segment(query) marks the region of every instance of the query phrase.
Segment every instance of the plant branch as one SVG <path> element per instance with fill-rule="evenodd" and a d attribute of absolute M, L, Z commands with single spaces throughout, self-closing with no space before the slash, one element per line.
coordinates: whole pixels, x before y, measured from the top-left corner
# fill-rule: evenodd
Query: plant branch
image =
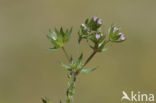
<path fill-rule="evenodd" d="M 73 72 L 72 75 L 69 79 L 69 83 L 68 81 L 69 85 L 68 88 L 66 92 L 67 97 L 66 102 L 67 103 L 73 103 L 73 96 L 75 92 L 75 88 L 76 76 Z"/>
<path fill-rule="evenodd" d="M 64 47 L 62 47 L 62 49 L 65 55 L 67 60 L 70 62 L 70 60 L 69 56 Z"/>
<path fill-rule="evenodd" d="M 93 52 L 88 58 L 85 62 L 83 66 L 83 67 L 87 65 L 88 63 L 94 56 L 97 52 L 94 50 Z"/>

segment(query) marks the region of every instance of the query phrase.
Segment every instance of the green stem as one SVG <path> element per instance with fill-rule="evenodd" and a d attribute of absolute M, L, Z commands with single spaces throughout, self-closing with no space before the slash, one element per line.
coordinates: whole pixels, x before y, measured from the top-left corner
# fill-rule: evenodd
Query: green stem
<path fill-rule="evenodd" d="M 69 80 L 68 84 L 69 84 L 66 92 L 67 98 L 66 99 L 66 103 L 73 103 L 73 96 L 75 93 L 75 85 L 77 74 L 78 76 L 77 72 L 72 71 L 70 76 L 68 76 Z M 82 68 L 88 64 L 89 62 L 94 56 L 97 52 L 96 51 L 95 49 L 93 52 L 88 58 L 85 62 Z"/>
<path fill-rule="evenodd" d="M 70 63 L 70 59 L 69 56 L 64 47 L 62 47 L 63 52 L 65 53 L 66 58 Z"/>
<path fill-rule="evenodd" d="M 76 76 L 73 72 L 71 77 L 69 77 L 69 84 L 68 88 L 66 92 L 67 98 L 66 99 L 66 103 L 73 103 L 73 96 L 75 92 L 75 88 Z"/>
<path fill-rule="evenodd" d="M 95 49 L 93 52 L 88 58 L 85 62 L 83 66 L 83 67 L 87 65 L 92 58 L 94 57 L 97 52 L 96 53 L 96 47 Z M 106 44 L 110 42 L 109 40 L 105 42 Z M 96 46 L 97 46 L 96 44 L 95 48 Z"/>

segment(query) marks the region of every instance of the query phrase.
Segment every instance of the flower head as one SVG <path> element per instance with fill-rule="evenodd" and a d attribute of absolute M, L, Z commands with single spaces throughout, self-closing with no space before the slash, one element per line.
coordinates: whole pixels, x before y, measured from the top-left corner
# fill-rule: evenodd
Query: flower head
<path fill-rule="evenodd" d="M 52 50 L 58 49 L 63 47 L 64 47 L 64 46 L 70 39 L 72 31 L 72 27 L 69 31 L 69 29 L 66 29 L 65 32 L 61 26 L 60 30 L 56 29 L 54 30 L 56 31 L 52 31 L 50 28 L 49 33 L 49 35 L 47 35 L 48 40 L 53 44 L 53 47 L 48 49 Z"/>
<path fill-rule="evenodd" d="M 99 18 L 96 16 L 93 17 L 94 22 Z"/>
<path fill-rule="evenodd" d="M 101 34 L 97 34 L 95 35 L 96 39 L 99 39 L 101 36 Z"/>
<path fill-rule="evenodd" d="M 113 30 L 113 32 L 115 32 L 119 30 L 117 27 L 114 27 Z"/>
<path fill-rule="evenodd" d="M 125 40 L 125 37 L 123 33 L 119 33 L 120 37 L 120 40 Z"/>
<path fill-rule="evenodd" d="M 100 19 L 98 19 L 97 23 L 100 24 L 102 24 L 102 20 Z"/>

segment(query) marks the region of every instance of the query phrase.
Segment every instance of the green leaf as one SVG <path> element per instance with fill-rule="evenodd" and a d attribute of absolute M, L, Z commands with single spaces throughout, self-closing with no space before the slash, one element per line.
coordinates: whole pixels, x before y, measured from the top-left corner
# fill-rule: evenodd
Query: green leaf
<path fill-rule="evenodd" d="M 85 20 L 85 24 L 88 24 L 89 19 L 88 18 Z"/>
<path fill-rule="evenodd" d="M 67 29 L 63 38 L 64 43 L 68 42 L 71 36 L 72 28 L 71 28 L 69 32 L 68 29 Z"/>
<path fill-rule="evenodd" d="M 68 39 L 68 34 L 69 32 L 67 28 L 63 39 L 64 43 L 67 42 L 68 42 L 69 38 Z"/>
<path fill-rule="evenodd" d="M 70 78 L 72 77 L 73 73 L 74 72 L 69 72 L 71 73 L 67 74 L 67 77 Z"/>
<path fill-rule="evenodd" d="M 93 49 L 95 48 L 88 42 L 89 47 Z"/>
<path fill-rule="evenodd" d="M 102 35 L 98 41 L 98 43 L 104 42 L 105 40 L 105 35 L 103 35 L 103 37 Z"/>
<path fill-rule="evenodd" d="M 73 57 L 71 56 L 70 58 L 70 62 L 73 62 Z"/>
<path fill-rule="evenodd" d="M 57 36 L 55 32 L 53 32 L 50 28 L 49 30 L 50 36 L 53 40 L 57 40 Z"/>
<path fill-rule="evenodd" d="M 61 62 L 60 61 L 61 66 L 70 71 L 72 71 L 71 67 L 70 67 L 66 65 Z"/>
<path fill-rule="evenodd" d="M 55 27 L 55 31 L 57 35 L 57 40 L 59 44 L 62 44 L 63 40 L 63 36 Z"/>
<path fill-rule="evenodd" d="M 46 99 L 42 98 L 42 103 L 48 103 Z"/>
<path fill-rule="evenodd" d="M 79 37 L 83 36 L 82 35 L 82 31 L 81 29 L 78 33 Z"/>
<path fill-rule="evenodd" d="M 108 50 L 110 48 L 104 48 L 99 52 L 103 52 Z"/>
<path fill-rule="evenodd" d="M 72 32 L 72 26 L 68 34 L 68 38 L 70 39 Z"/>
<path fill-rule="evenodd" d="M 55 30 L 56 34 L 57 34 L 61 33 L 55 28 Z"/>
<path fill-rule="evenodd" d="M 88 74 L 88 73 L 93 71 L 97 69 L 96 68 L 92 68 L 90 69 L 83 69 L 79 72 L 82 74 Z"/>
<path fill-rule="evenodd" d="M 58 48 L 54 47 L 52 48 L 48 48 L 48 50 L 56 50 Z"/>
<path fill-rule="evenodd" d="M 51 101 L 46 98 L 42 98 L 42 103 L 53 103 Z"/>
<path fill-rule="evenodd" d="M 60 29 L 60 33 L 64 38 L 65 34 L 62 27 Z"/>
<path fill-rule="evenodd" d="M 126 40 L 115 40 L 117 41 L 112 41 L 116 43 L 120 43 Z"/>
<path fill-rule="evenodd" d="M 48 34 L 47 36 L 48 40 L 50 40 L 53 45 L 57 48 L 58 48 L 58 46 L 57 41 L 52 39 Z"/>
<path fill-rule="evenodd" d="M 80 61 L 81 62 L 83 57 L 83 53 L 81 53 L 80 58 L 79 56 L 78 61 Z"/>
<path fill-rule="evenodd" d="M 108 30 L 109 37 L 110 41 L 113 35 L 113 26 L 111 25 Z"/>
<path fill-rule="evenodd" d="M 102 46 L 106 45 L 105 44 L 104 38 L 102 41 L 98 43 L 98 47 L 100 48 L 104 48 Z"/>
<path fill-rule="evenodd" d="M 82 61 L 83 55 L 82 52 L 79 58 L 78 57 L 77 65 L 77 69 L 80 69 L 82 66 Z"/>

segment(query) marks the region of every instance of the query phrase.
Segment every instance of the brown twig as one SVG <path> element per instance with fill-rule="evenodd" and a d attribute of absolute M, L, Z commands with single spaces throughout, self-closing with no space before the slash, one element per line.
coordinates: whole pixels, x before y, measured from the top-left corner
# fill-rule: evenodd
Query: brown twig
<path fill-rule="evenodd" d="M 94 50 L 93 52 L 88 58 L 85 62 L 83 66 L 83 67 L 87 65 L 88 63 L 94 56 L 97 52 Z"/>

